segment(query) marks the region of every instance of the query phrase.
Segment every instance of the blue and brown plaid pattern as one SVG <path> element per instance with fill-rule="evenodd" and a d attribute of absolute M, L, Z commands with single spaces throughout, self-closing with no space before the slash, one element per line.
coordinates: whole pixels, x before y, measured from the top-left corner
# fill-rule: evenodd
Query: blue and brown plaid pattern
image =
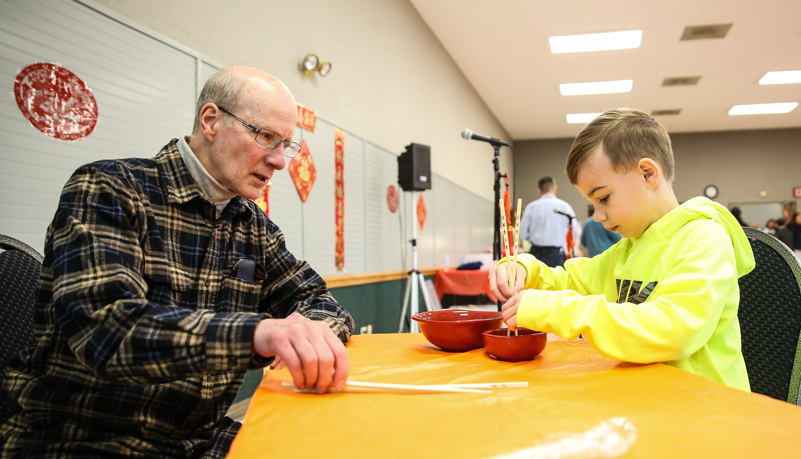
<path fill-rule="evenodd" d="M 250 354 L 256 322 L 264 318 L 283 318 L 296 311 L 313 320 L 324 320 L 344 343 L 348 341 L 354 326 L 352 318 L 333 298 L 321 277 L 306 263 L 297 259 L 287 250 L 282 232 L 253 202 L 240 197 L 233 198 L 218 218 L 214 203 L 204 196 L 185 165 L 173 139 L 155 158 L 101 161 L 80 167 L 65 185 L 55 217 L 47 232 L 44 264 L 37 291 L 35 317 L 36 344 L 9 365 L 3 386 L 22 406 L 22 411 L 0 428 L 7 454 L 34 447 L 33 455 L 136 455 L 193 457 L 212 452 L 239 428 L 224 416 L 248 369 L 262 368 L 271 360 Z M 254 282 L 237 278 L 237 261 L 255 259 Z"/>

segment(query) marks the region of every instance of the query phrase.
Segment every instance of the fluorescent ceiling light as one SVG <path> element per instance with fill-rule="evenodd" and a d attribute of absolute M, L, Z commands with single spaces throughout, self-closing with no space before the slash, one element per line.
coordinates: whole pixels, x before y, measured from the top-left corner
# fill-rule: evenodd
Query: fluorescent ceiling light
<path fill-rule="evenodd" d="M 600 115 L 602 113 L 577 113 L 575 114 L 567 114 L 566 117 L 567 123 L 572 124 L 585 124 L 591 121 Z"/>
<path fill-rule="evenodd" d="M 560 91 L 562 95 L 579 95 L 616 93 L 629 92 L 632 90 L 633 80 L 619 80 L 615 81 L 592 82 L 584 83 L 580 83 L 560 84 Z"/>
<path fill-rule="evenodd" d="M 549 37 L 549 41 L 552 53 L 566 53 L 638 48 L 641 44 L 642 30 L 629 30 L 616 32 L 589 34 L 575 35 L 555 36 Z"/>
<path fill-rule="evenodd" d="M 761 85 L 778 84 L 801 83 L 801 70 L 797 70 L 793 71 L 775 71 L 766 73 L 759 82 Z"/>
<path fill-rule="evenodd" d="M 728 113 L 730 115 L 741 115 L 764 114 L 788 113 L 793 110 L 799 105 L 798 102 L 789 102 L 787 103 L 773 103 L 761 104 L 739 105 L 733 106 Z"/>

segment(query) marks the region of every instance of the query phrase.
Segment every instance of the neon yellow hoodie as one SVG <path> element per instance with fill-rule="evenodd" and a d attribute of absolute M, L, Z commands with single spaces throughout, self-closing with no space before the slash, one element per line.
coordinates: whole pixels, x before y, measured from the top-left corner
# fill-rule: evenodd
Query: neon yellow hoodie
<path fill-rule="evenodd" d="M 547 332 L 569 339 L 583 335 L 596 350 L 609 358 L 638 363 L 662 362 L 743 390 L 751 390 L 741 350 L 741 334 L 737 315 L 739 300 L 738 278 L 750 272 L 755 264 L 751 247 L 740 225 L 724 207 L 705 198 L 697 197 L 672 210 L 650 226 L 640 237 L 623 239 L 602 254 L 592 258 L 575 258 L 567 260 L 564 268 L 549 268 L 529 254 L 517 258 L 527 268 L 526 290 L 521 299 L 517 313 L 517 325 L 527 328 Z"/>

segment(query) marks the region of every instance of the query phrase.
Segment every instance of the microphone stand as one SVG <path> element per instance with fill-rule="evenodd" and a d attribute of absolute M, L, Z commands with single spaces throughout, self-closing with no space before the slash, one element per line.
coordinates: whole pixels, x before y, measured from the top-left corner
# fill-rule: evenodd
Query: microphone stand
<path fill-rule="evenodd" d="M 502 176 L 500 172 L 500 151 L 501 145 L 494 142 L 492 144 L 494 151 L 493 163 L 494 165 L 494 188 L 495 198 L 493 203 L 494 211 L 494 224 L 493 247 L 493 260 L 499 260 L 501 252 L 500 217 L 501 210 L 498 205 L 500 200 L 500 191 L 501 187 L 500 182 Z M 503 302 L 497 301 L 497 305 L 498 311 L 502 311 Z"/>

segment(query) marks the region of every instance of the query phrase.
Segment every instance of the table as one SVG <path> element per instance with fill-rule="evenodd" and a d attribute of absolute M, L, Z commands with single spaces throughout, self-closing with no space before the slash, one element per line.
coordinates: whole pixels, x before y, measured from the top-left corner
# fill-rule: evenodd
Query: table
<path fill-rule="evenodd" d="M 287 370 L 267 371 L 251 402 L 242 427 L 230 450 L 229 458 L 284 457 L 481 458 L 510 453 L 546 442 L 549 434 L 581 433 L 610 418 L 625 417 L 637 430 L 636 439 L 623 458 L 798 457 L 801 447 L 798 438 L 801 427 L 801 408 L 757 394 L 741 391 L 664 364 L 637 365 L 603 358 L 583 340 L 563 340 L 551 335 L 543 353 L 531 362 L 510 363 L 492 360 L 482 349 L 461 353 L 446 353 L 429 344 L 421 334 L 393 334 L 354 335 L 347 347 L 350 358 L 350 380 L 414 384 L 428 384 L 529 381 L 529 388 L 497 389 L 491 394 L 395 394 L 333 393 L 321 395 L 295 392 L 280 383 L 292 380 Z"/>
<path fill-rule="evenodd" d="M 494 304 L 497 300 L 490 292 L 489 286 L 488 269 L 473 270 L 441 269 L 435 274 L 434 285 L 435 289 L 440 300 L 442 300 L 444 294 L 463 295 L 468 296 L 486 294 Z"/>

